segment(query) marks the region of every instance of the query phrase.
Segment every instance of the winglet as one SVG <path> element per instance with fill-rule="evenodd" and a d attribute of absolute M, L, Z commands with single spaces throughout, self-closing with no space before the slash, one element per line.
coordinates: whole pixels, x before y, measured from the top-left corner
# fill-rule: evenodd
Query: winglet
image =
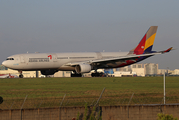
<path fill-rule="evenodd" d="M 160 52 L 164 53 L 169 52 L 174 49 L 172 48 L 174 47 L 171 47 L 168 49 Z"/>

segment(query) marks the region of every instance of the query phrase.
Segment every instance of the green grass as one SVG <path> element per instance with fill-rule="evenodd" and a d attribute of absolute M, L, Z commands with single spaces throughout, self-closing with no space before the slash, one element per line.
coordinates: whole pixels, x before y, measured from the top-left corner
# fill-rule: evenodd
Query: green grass
<path fill-rule="evenodd" d="M 37 106 L 44 107 L 52 107 L 60 105 L 64 95 L 66 94 L 66 96 L 62 106 L 83 106 L 86 102 L 90 105 L 91 104 L 95 104 L 101 93 L 104 87 L 106 88 L 101 99 L 99 103 L 101 105 L 124 105 L 128 104 L 132 94 L 134 93 L 133 97 L 130 104 L 161 104 L 163 99 L 163 77 L 134 77 L 108 78 L 103 78 L 35 78 L 13 79 L 0 79 L 0 96 L 4 97 L 4 102 L 0 105 L 0 109 L 16 108 L 20 108 L 27 94 L 28 96 L 25 103 L 23 107 L 30 108 L 39 107 Z M 166 103 L 175 103 L 179 102 L 179 77 L 166 77 Z"/>

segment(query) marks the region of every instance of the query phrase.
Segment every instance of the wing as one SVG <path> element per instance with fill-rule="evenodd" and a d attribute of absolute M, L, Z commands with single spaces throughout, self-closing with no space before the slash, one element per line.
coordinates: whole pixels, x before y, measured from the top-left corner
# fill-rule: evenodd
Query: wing
<path fill-rule="evenodd" d="M 106 59 L 99 59 L 84 61 L 78 62 L 74 62 L 65 64 L 65 65 L 70 66 L 75 66 L 81 64 L 92 64 L 96 63 L 97 65 L 97 63 L 104 64 L 110 63 L 121 62 L 128 60 L 133 60 L 137 59 L 142 56 L 152 56 L 155 54 L 153 53 L 151 54 L 137 55 L 130 55 L 117 57 Z"/>
<path fill-rule="evenodd" d="M 168 49 L 163 51 L 158 51 L 160 52 L 153 51 L 153 53 L 141 54 L 139 55 L 131 54 L 124 56 L 117 57 L 106 59 L 98 59 L 85 61 L 75 62 L 65 64 L 65 66 L 71 66 L 73 67 L 80 64 L 87 64 L 101 66 L 105 67 L 107 64 L 111 64 L 115 65 L 117 61 L 118 62 L 124 62 L 130 60 L 130 61 L 134 61 L 134 63 L 137 62 L 138 59 L 140 58 L 144 59 L 157 54 L 162 54 L 170 51 L 171 49 L 172 51 L 172 47 Z"/>

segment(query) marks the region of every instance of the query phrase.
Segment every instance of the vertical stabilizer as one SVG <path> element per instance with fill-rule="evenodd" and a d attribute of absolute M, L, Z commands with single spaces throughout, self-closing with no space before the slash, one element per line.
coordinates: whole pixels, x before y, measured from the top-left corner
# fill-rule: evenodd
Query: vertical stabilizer
<path fill-rule="evenodd" d="M 151 53 L 152 49 L 156 34 L 158 26 L 151 26 L 146 33 L 142 39 L 139 43 L 136 48 L 132 49 L 129 53 L 130 54 L 136 54 L 137 55 L 147 53 Z"/>

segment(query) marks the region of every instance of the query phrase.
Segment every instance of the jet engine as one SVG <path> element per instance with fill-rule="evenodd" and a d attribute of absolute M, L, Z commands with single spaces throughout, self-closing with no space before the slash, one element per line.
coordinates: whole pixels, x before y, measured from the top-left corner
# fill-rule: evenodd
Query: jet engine
<path fill-rule="evenodd" d="M 82 73 L 86 73 L 90 72 L 92 68 L 91 65 L 87 64 L 80 64 L 76 66 L 75 69 L 76 73 L 79 73 L 77 74 Z"/>
<path fill-rule="evenodd" d="M 55 72 L 58 72 L 58 70 L 41 70 L 41 74 L 44 75 L 54 75 Z"/>

